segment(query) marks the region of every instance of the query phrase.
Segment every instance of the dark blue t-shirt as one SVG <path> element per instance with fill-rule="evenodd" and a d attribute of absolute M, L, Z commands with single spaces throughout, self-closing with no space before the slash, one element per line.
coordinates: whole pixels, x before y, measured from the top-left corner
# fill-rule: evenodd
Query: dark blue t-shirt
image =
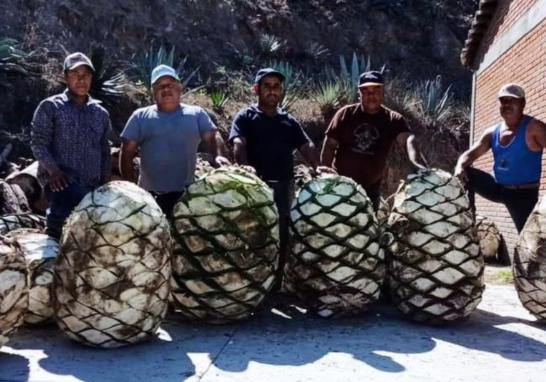
<path fill-rule="evenodd" d="M 255 168 L 258 175 L 264 180 L 288 180 L 293 178 L 293 151 L 300 148 L 310 140 L 297 120 L 286 112 L 279 110 L 275 117 L 270 117 L 253 105 L 239 112 L 232 123 L 229 139 L 231 143 L 236 137 L 242 137 L 246 139 L 248 163 Z"/>

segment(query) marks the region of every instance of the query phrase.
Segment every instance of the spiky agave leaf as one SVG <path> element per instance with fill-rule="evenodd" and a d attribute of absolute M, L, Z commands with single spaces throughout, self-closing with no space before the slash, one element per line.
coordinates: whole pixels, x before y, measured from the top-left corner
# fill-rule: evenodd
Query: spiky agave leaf
<path fill-rule="evenodd" d="M 20 247 L 28 267 L 30 280 L 29 287 L 29 305 L 25 317 L 26 324 L 40 324 L 45 323 L 52 319 L 53 315 L 53 310 L 51 296 L 54 263 L 59 251 L 59 245 L 56 240 L 42 233 L 38 230 L 30 228 L 22 228 L 10 232 L 5 236 L 16 241 Z"/>
<path fill-rule="evenodd" d="M 34 228 L 44 230 L 46 222 L 44 217 L 30 213 L 23 213 L 21 214 L 12 214 L 0 216 L 0 235 L 5 234 L 13 230 L 21 228 Z"/>
<path fill-rule="evenodd" d="M 18 244 L 11 239 L 0 236 L 0 348 L 9 340 L 9 338 L 23 322 L 28 305 L 28 271 L 24 257 Z"/>
<path fill-rule="evenodd" d="M 61 251 L 55 266 L 54 308 L 56 320 L 59 326 L 69 337 L 86 345 L 107 348 L 129 345 L 149 338 L 154 335 L 167 310 L 170 290 L 169 281 L 171 271 L 170 260 L 170 248 L 171 242 L 169 225 L 163 213 L 151 195 L 131 182 L 113 181 L 86 195 L 74 210 L 65 224 L 61 241 Z"/>
<path fill-rule="evenodd" d="M 409 176 L 407 182 L 401 185 L 395 197 L 393 209 L 388 220 L 389 228 L 394 237 L 390 250 L 392 254 L 389 263 L 388 279 L 394 303 L 405 314 L 417 321 L 439 324 L 464 318 L 474 310 L 480 301 L 484 287 L 483 281 L 484 261 L 478 247 L 469 201 L 459 181 L 447 173 L 440 170 L 425 170 Z"/>
<path fill-rule="evenodd" d="M 291 251 L 285 269 L 287 288 L 298 295 L 304 304 L 323 317 L 337 316 L 365 311 L 369 304 L 378 299 L 385 274 L 384 252 L 380 245 L 380 233 L 377 220 L 374 214 L 371 203 L 364 190 L 349 178 L 336 175 L 324 175 L 309 182 L 303 186 L 292 206 L 290 225 L 292 238 Z"/>
<path fill-rule="evenodd" d="M 546 198 L 543 197 L 541 201 L 537 204 L 528 219 L 521 233 L 516 245 L 514 252 L 514 260 L 513 267 L 515 284 L 520 300 L 526 309 L 539 320 L 546 321 Z"/>
<path fill-rule="evenodd" d="M 255 175 L 239 167 L 230 166 L 217 169 L 193 183 L 175 206 L 173 226 L 175 242 L 173 257 L 173 300 L 175 309 L 187 319 L 211 323 L 221 323 L 248 318 L 262 301 L 273 285 L 278 264 L 278 215 L 273 199 L 272 191 Z"/>

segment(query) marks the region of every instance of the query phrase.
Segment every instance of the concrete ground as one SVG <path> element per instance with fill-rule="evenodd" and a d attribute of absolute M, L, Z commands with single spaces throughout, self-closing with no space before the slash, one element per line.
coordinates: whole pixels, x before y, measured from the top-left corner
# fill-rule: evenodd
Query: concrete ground
<path fill-rule="evenodd" d="M 522 308 L 512 285 L 489 285 L 477 311 L 465 322 L 445 327 L 431 327 L 407 322 L 389 305 L 378 306 L 373 313 L 348 319 L 328 320 L 296 314 L 289 317 L 273 312 L 263 312 L 248 322 L 226 326 L 195 326 L 168 320 L 163 326 L 158 339 L 131 347 L 113 350 L 101 350 L 84 347 L 68 340 L 54 327 L 21 330 L 0 352 L 0 381 L 86 381 L 90 382 L 175 381 L 205 382 L 220 381 L 254 382 L 269 381 L 283 382 L 298 381 L 358 382 L 419 381 L 490 381 L 503 382 L 546 381 L 546 325 L 541 326 Z"/>

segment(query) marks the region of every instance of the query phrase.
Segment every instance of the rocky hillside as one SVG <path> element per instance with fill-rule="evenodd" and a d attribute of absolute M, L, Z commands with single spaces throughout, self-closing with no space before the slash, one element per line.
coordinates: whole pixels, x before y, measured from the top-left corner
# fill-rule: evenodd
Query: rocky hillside
<path fill-rule="evenodd" d="M 191 87 L 204 86 L 206 92 L 191 99 L 214 111 L 209 98 L 212 89 L 221 89 L 231 100 L 220 110 L 216 108 L 214 117 L 227 129 L 232 112 L 250 99 L 233 93 L 248 87 L 248 80 L 257 67 L 276 61 L 287 62 L 306 78 L 307 95 L 293 111 L 319 139 L 329 118 L 311 98 L 321 74 L 330 68 L 339 72 L 340 56 L 344 56 L 349 66 L 354 52 L 360 57 L 368 57 L 373 68 L 385 65 L 389 78 L 396 78 L 399 83 L 415 83 L 441 75 L 444 84 L 451 84 L 454 97 L 466 103 L 470 89 L 470 73 L 459 64 L 459 55 L 477 0 L 314 0 L 304 1 L 282 0 L 153 0 L 97 0 L 91 1 L 69 0 L 5 0 L 0 3 L 0 39 L 8 37 L 17 40 L 22 51 L 33 52 L 26 68 L 27 73 L 3 72 L 0 64 L 0 91 L 4 95 L 0 109 L 0 130 L 24 134 L 29 125 L 33 111 L 40 99 L 61 89 L 60 65 L 66 52 L 80 50 L 88 53 L 98 45 L 103 46 L 105 62 L 124 69 L 134 83 L 138 85 L 136 73 L 141 69 L 145 54 L 161 47 L 174 48 L 176 63 L 185 59 L 184 68 L 189 72 L 199 69 L 191 82 Z M 141 94 L 110 107 L 115 127 L 119 130 L 132 110 L 147 99 Z M 242 86 L 233 87 L 233 78 L 242 80 Z M 404 94 L 395 94 L 400 101 Z M 461 151 L 457 146 L 452 152 Z"/>
<path fill-rule="evenodd" d="M 274 55 L 292 60 L 314 72 L 322 62 L 336 63 L 339 54 L 348 55 L 354 52 L 371 56 L 376 66 L 385 63 L 394 74 L 406 73 L 419 78 L 441 73 L 449 82 L 456 81 L 458 93 L 464 94 L 468 88 L 468 73 L 460 66 L 458 56 L 477 0 L 319 0 L 301 1 L 279 0 L 177 0 L 135 0 L 130 2 L 119 0 L 4 0 L 0 5 L 0 34 L 23 41 L 29 48 L 46 48 L 53 52 L 80 50 L 87 50 L 93 42 L 105 44 L 110 57 L 129 60 L 149 49 L 152 43 L 174 45 L 179 56 L 188 56 L 192 65 L 201 67 L 201 74 L 206 75 L 220 65 L 236 69 L 271 58 L 272 52 L 263 51 L 269 37 L 275 37 L 282 45 Z"/>

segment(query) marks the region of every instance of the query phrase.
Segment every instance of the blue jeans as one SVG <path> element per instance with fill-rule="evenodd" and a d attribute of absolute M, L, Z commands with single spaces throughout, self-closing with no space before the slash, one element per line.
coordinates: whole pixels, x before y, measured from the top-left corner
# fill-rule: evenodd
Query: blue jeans
<path fill-rule="evenodd" d="M 61 235 L 62 231 L 62 227 L 65 221 L 76 206 L 91 189 L 82 186 L 76 182 L 70 181 L 68 187 L 61 191 L 55 192 L 51 190 L 49 186 L 45 187 L 46 198 L 47 198 L 49 207 L 46 212 L 46 230 L 47 234 L 58 239 Z"/>

